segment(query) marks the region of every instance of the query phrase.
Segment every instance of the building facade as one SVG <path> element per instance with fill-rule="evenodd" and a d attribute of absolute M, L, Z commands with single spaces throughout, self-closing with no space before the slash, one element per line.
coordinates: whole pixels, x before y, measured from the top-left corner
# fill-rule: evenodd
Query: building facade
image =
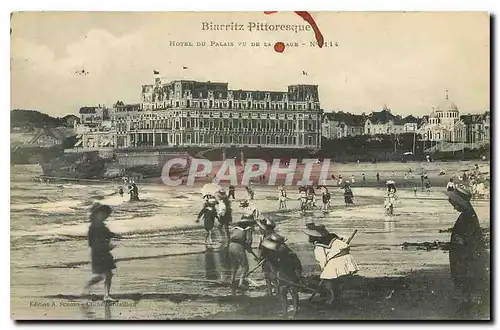
<path fill-rule="evenodd" d="M 337 112 L 325 113 L 323 117 L 323 135 L 325 138 L 332 139 L 342 138 L 356 136 L 364 134 L 364 127 L 365 115 L 357 115 L 346 112 L 341 111 Z"/>
<path fill-rule="evenodd" d="M 447 92 L 446 94 L 445 100 L 435 107 L 424 124 L 420 127 L 419 132 L 422 136 L 423 140 L 435 142 L 466 142 L 466 127 L 464 123 L 460 118 L 458 107 L 449 98 Z"/>
<path fill-rule="evenodd" d="M 486 111 L 485 113 L 481 114 L 469 114 L 460 116 L 460 118 L 464 123 L 466 127 L 466 142 L 474 144 L 475 143 L 489 143 L 491 135 L 490 126 L 490 112 Z"/>
<path fill-rule="evenodd" d="M 404 133 L 404 122 L 400 116 L 396 116 L 392 114 L 390 109 L 385 106 L 381 111 L 373 112 L 371 114 L 365 121 L 364 133 L 368 135 L 391 134 L 400 134 Z"/>
<path fill-rule="evenodd" d="M 340 122 L 334 112 L 327 112 L 323 114 L 322 129 L 322 136 L 328 139 L 334 139 L 338 138 L 339 134 L 339 126 Z"/>
<path fill-rule="evenodd" d="M 230 90 L 227 83 L 202 82 L 182 80 L 164 83 L 159 76 L 155 75 L 152 84 L 142 86 L 141 105 L 116 104 L 111 116 L 114 130 L 113 145 L 117 148 L 175 146 L 220 147 L 261 147 L 284 148 L 305 148 L 316 149 L 321 147 L 321 111 L 317 85 L 292 85 L 284 92 L 239 90 Z"/>
<path fill-rule="evenodd" d="M 108 118 L 108 109 L 104 106 L 98 105 L 100 106 L 91 106 L 81 107 L 79 110 L 79 115 L 78 115 L 80 124 L 89 126 L 98 125 L 104 120 Z"/>

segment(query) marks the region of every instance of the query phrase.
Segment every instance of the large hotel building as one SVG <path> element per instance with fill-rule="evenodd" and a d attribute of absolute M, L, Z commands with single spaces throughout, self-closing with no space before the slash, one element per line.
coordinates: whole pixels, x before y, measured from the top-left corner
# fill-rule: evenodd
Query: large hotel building
<path fill-rule="evenodd" d="M 152 84 L 142 85 L 141 103 L 129 105 L 118 102 L 109 113 L 110 124 L 81 130 L 81 140 L 76 147 L 90 148 L 111 147 L 115 149 L 141 147 L 192 146 L 201 147 L 251 147 L 316 149 L 321 147 L 321 111 L 317 85 L 289 85 L 287 91 L 282 92 L 270 91 L 230 90 L 227 83 L 203 82 L 184 80 L 165 82 L 155 73 Z M 85 108 L 87 117 L 89 111 Z"/>

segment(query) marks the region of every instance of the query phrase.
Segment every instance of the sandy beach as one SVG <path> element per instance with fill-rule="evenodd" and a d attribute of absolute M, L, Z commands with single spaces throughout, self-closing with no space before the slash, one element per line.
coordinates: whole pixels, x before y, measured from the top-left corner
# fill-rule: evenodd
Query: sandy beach
<path fill-rule="evenodd" d="M 199 188 L 178 187 L 174 188 L 155 184 L 139 184 L 141 202 L 131 203 L 115 194 L 116 187 L 109 184 L 86 184 L 82 183 L 46 184 L 34 183 L 34 168 L 15 166 L 11 179 L 11 317 L 16 320 L 51 319 L 278 319 L 274 299 L 265 297 L 261 271 L 254 272 L 250 278 L 256 285 L 236 296 L 231 296 L 228 284 L 227 252 L 221 245 L 208 248 L 202 244 L 203 230 L 195 221 L 200 205 Z M 348 178 L 351 173 L 358 173 L 353 189 L 356 207 L 345 209 L 341 189 L 332 189 L 332 209 L 328 214 L 318 210 L 300 217 L 296 189 L 289 188 L 289 210 L 277 213 L 277 187 L 256 186 L 253 205 L 278 223 L 277 231 L 288 238 L 290 245 L 302 261 L 305 275 L 320 274 L 312 250 L 301 230 L 311 219 L 344 236 L 349 236 L 355 228 L 359 231 L 352 243 L 351 253 L 360 266 L 359 285 L 347 289 L 342 306 L 323 306 L 319 298 L 308 305 L 308 294 L 302 294 L 297 319 L 471 319 L 489 319 L 489 301 L 473 308 L 459 304 L 449 274 L 448 251 L 440 249 L 423 250 L 402 248 L 403 243 L 448 242 L 450 234 L 446 230 L 452 226 L 458 216 L 448 203 L 444 195 L 445 185 L 451 175 L 472 167 L 474 163 L 459 164 L 455 163 L 432 164 L 433 169 L 426 169 L 434 188 L 430 194 L 419 192 L 415 198 L 411 187 L 420 184 L 420 172 L 406 187 L 400 183 L 394 217 L 387 217 L 383 208 L 385 190 L 382 183 L 377 183 L 373 173 L 380 171 L 382 181 L 391 176 L 395 167 L 395 181 L 402 182 L 403 166 L 417 169 L 421 164 L 395 164 L 383 163 L 362 168 L 357 164 L 337 164 L 337 172 Z M 96 201 L 113 206 L 114 211 L 107 224 L 111 230 L 125 236 L 113 251 L 118 266 L 111 293 L 120 301 L 112 305 L 102 304 L 103 285 L 96 285 L 90 295 L 82 294 L 84 283 L 91 277 L 89 251 L 86 240 L 89 207 Z M 490 230 L 490 200 L 474 200 L 473 204 L 483 229 Z M 238 188 L 236 195 L 237 201 L 246 198 L 244 189 Z M 233 203 L 234 219 L 239 217 L 238 203 Z M 367 175 L 366 185 L 361 184 L 361 172 Z M 437 175 L 442 168 L 446 169 L 446 176 Z M 250 267 L 256 264 L 250 257 Z"/>

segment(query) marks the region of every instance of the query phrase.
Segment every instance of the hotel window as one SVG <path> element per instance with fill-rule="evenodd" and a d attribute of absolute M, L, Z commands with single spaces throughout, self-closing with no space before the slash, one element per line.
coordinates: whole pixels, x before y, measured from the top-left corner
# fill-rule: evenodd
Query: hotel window
<path fill-rule="evenodd" d="M 281 144 L 279 142 L 279 138 L 277 135 L 275 138 L 275 143 L 276 145 Z"/>
<path fill-rule="evenodd" d="M 308 143 L 309 145 L 313 145 L 313 140 L 312 136 L 309 136 L 308 139 Z"/>
<path fill-rule="evenodd" d="M 269 144 L 267 145 L 271 144 L 271 140 L 270 136 L 266 136 L 266 144 Z"/>
<path fill-rule="evenodd" d="M 247 109 L 251 108 L 251 102 L 247 102 Z"/>

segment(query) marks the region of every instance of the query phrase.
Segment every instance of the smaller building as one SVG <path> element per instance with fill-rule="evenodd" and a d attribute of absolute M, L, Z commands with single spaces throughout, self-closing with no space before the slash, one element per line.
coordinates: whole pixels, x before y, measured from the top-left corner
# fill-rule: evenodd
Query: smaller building
<path fill-rule="evenodd" d="M 481 114 L 469 114 L 460 116 L 460 118 L 466 126 L 466 143 L 489 143 L 491 134 L 490 127 L 490 112 L 486 111 L 485 113 Z"/>
<path fill-rule="evenodd" d="M 411 115 L 407 116 L 408 117 L 403 118 L 403 133 L 416 133 L 418 130 L 419 124 L 418 126 L 419 120 L 419 119 Z"/>
<path fill-rule="evenodd" d="M 397 131 L 403 131 L 403 125 L 401 122 L 401 118 L 396 116 L 392 114 L 390 109 L 385 106 L 382 110 L 377 112 L 375 111 L 371 113 L 365 121 L 365 126 L 364 133 L 368 135 L 389 134 L 393 134 Z"/>
<path fill-rule="evenodd" d="M 108 109 L 105 107 L 100 105 L 98 106 L 91 106 L 81 107 L 79 111 L 80 125 L 95 125 L 100 123 L 104 120 L 108 118 Z"/>
<path fill-rule="evenodd" d="M 352 114 L 348 112 L 338 111 L 340 112 L 332 112 L 324 113 L 323 121 L 322 126 L 322 136 L 331 139 L 344 138 L 350 136 L 364 135 L 364 126 L 365 116 Z"/>

